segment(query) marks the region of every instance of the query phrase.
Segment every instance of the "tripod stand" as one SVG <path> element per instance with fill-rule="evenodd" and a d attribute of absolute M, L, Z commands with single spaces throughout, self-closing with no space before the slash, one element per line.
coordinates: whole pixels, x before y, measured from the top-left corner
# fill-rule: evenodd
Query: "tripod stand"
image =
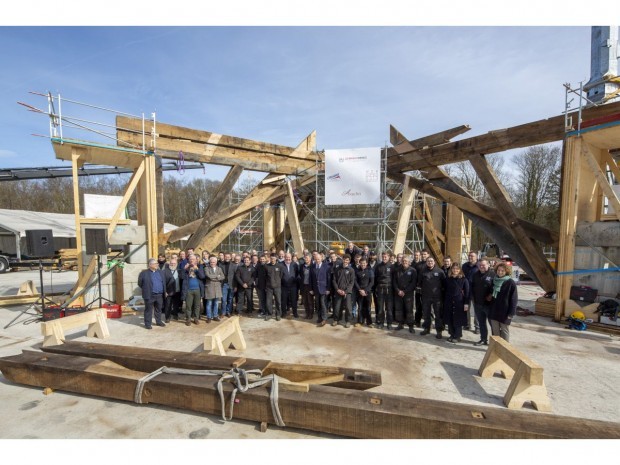
<path fill-rule="evenodd" d="M 102 301 L 104 300 L 108 303 L 114 304 L 114 301 L 102 297 L 101 274 L 101 266 L 102 268 L 101 258 L 100 254 L 96 254 L 97 258 L 97 269 L 98 291 L 98 299 L 97 297 L 92 301 L 85 306 L 89 307 L 97 300 L 99 300 L 99 308 L 102 308 Z"/>

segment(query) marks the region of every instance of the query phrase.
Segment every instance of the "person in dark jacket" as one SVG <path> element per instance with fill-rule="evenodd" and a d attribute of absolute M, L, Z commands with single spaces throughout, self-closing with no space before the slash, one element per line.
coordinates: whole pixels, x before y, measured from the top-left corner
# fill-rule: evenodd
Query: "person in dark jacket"
<path fill-rule="evenodd" d="M 219 264 L 220 267 L 224 273 L 225 278 L 221 285 L 222 290 L 221 305 L 221 315 L 227 317 L 231 315 L 233 303 L 233 298 L 236 288 L 235 273 L 238 265 L 232 261 L 232 257 L 230 253 L 225 253 L 223 262 Z"/>
<path fill-rule="evenodd" d="M 478 263 L 479 270 L 474 273 L 470 295 L 471 295 L 474 307 L 476 317 L 479 323 L 480 335 L 480 340 L 473 345 L 477 346 L 484 345 L 488 345 L 488 329 L 487 322 L 490 311 L 493 289 L 493 280 L 495 277 L 495 272 L 490 268 L 488 260 L 483 258 Z"/>
<path fill-rule="evenodd" d="M 333 319 L 332 326 L 336 326 L 344 314 L 345 327 L 350 328 L 351 311 L 352 307 L 351 302 L 351 297 L 355 280 L 355 271 L 350 265 L 350 256 L 345 254 L 343 260 L 342 266 L 336 268 L 332 275 L 332 280 L 334 292 L 333 305 L 334 314 Z M 341 312 L 343 304 L 345 309 Z"/>
<path fill-rule="evenodd" d="M 491 307 L 489 317 L 493 336 L 499 336 L 509 342 L 509 329 L 512 319 L 515 315 L 518 302 L 518 295 L 516 283 L 511 279 L 512 267 L 503 262 L 496 265 L 495 271 L 496 275 L 493 281 L 493 290 Z"/>
<path fill-rule="evenodd" d="M 281 287 L 283 270 L 282 263 L 278 262 L 278 254 L 272 253 L 270 257 L 270 264 L 265 265 L 267 277 L 266 284 L 266 311 L 265 322 L 270 319 L 272 314 L 275 314 L 276 321 L 280 321 L 281 317 Z M 275 307 L 272 305 L 275 299 Z"/>
<path fill-rule="evenodd" d="M 298 312 L 299 282 L 299 264 L 292 262 L 292 253 L 286 253 L 284 261 L 282 264 L 282 283 L 281 290 L 282 312 L 283 318 L 288 316 L 289 307 L 291 309 L 292 315 L 296 319 L 299 317 Z"/>
<path fill-rule="evenodd" d="M 422 249 L 424 250 L 414 252 L 414 262 L 412 265 L 416 270 L 418 278 L 419 278 L 426 267 L 426 260 L 430 255 L 427 249 Z M 423 316 L 422 301 L 422 297 L 421 290 L 418 285 L 415 294 L 415 315 L 414 313 L 415 326 L 421 327 L 422 318 Z"/>
<path fill-rule="evenodd" d="M 154 314 L 157 326 L 166 327 L 165 323 L 161 319 L 162 311 L 164 308 L 164 301 L 166 294 L 166 290 L 170 283 L 167 280 L 164 271 L 160 269 L 156 259 L 152 258 L 148 262 L 148 269 L 144 270 L 139 274 L 138 281 L 138 285 L 142 291 L 142 296 L 145 302 L 144 319 L 144 324 L 146 329 L 152 329 L 152 319 Z"/>
<path fill-rule="evenodd" d="M 315 256 L 315 266 L 311 270 L 311 274 L 312 292 L 316 300 L 316 307 L 318 314 L 318 318 L 317 322 L 319 326 L 323 326 L 326 324 L 327 314 L 327 300 L 330 294 L 331 284 L 331 266 L 327 263 L 323 263 L 323 257 L 320 253 Z"/>
<path fill-rule="evenodd" d="M 433 257 L 428 257 L 426 261 L 426 266 L 422 272 L 418 277 L 418 286 L 421 290 L 421 297 L 424 320 L 423 327 L 422 336 L 429 334 L 433 317 L 435 321 L 436 338 L 441 340 L 444 327 L 442 309 L 442 304 L 445 279 L 445 275 L 441 269 L 437 267 Z"/>
<path fill-rule="evenodd" d="M 198 265 L 196 256 L 192 254 L 188 259 L 188 265 L 183 272 L 182 291 L 182 301 L 186 302 L 185 313 L 185 325 L 190 326 L 190 319 L 193 319 L 194 324 L 198 324 L 202 307 L 202 299 L 205 295 L 204 288 L 205 274 L 202 266 Z"/>
<path fill-rule="evenodd" d="M 470 295 L 469 282 L 465 277 L 459 263 L 453 263 L 450 268 L 450 273 L 445 282 L 445 288 L 443 309 L 444 323 L 448 325 L 448 329 L 450 336 L 447 340 L 452 343 L 456 343 L 461 341 L 463 327 L 467 321 L 467 309 Z"/>
<path fill-rule="evenodd" d="M 237 291 L 237 302 L 236 313 L 242 316 L 244 305 L 246 310 L 245 314 L 250 315 L 253 311 L 252 290 L 256 277 L 256 271 L 254 267 L 251 263 L 251 258 L 246 256 L 243 261 L 244 261 L 243 266 L 239 266 L 235 272 L 235 276 Z"/>
<path fill-rule="evenodd" d="M 410 266 L 410 258 L 407 256 L 402 256 L 400 265 L 396 271 L 393 282 L 394 297 L 395 319 L 398 323 L 397 330 L 403 329 L 405 322 L 408 326 L 411 333 L 415 333 L 414 326 L 414 317 L 413 313 L 414 297 L 414 293 L 417 283 L 417 273 L 415 269 Z"/>
<path fill-rule="evenodd" d="M 311 256 L 310 254 L 306 254 L 303 259 L 303 263 L 300 267 L 299 276 L 300 274 L 300 281 L 302 300 L 306 315 L 305 319 L 312 319 L 314 315 L 315 305 L 315 301 L 314 294 L 312 293 L 311 270 L 313 266 Z"/>
<path fill-rule="evenodd" d="M 259 316 L 266 316 L 266 297 L 267 275 L 267 270 L 266 266 L 268 261 L 268 256 L 262 253 L 259 257 L 259 262 L 256 268 L 256 277 L 255 286 L 257 293 L 259 304 Z"/>
<path fill-rule="evenodd" d="M 390 261 L 390 252 L 382 252 L 382 262 L 377 265 L 375 272 L 375 290 L 377 298 L 376 318 L 376 324 L 378 328 L 383 329 L 385 320 L 387 320 L 387 328 L 390 329 L 393 321 L 393 282 L 394 266 Z"/>
<path fill-rule="evenodd" d="M 174 320 L 178 320 L 178 315 L 182 308 L 182 301 L 181 297 L 182 285 L 182 280 L 181 276 L 183 273 L 178 267 L 178 258 L 172 257 L 168 265 L 163 269 L 166 277 L 166 282 L 168 283 L 166 291 L 167 295 L 165 301 L 165 317 L 166 323 L 170 322 L 171 316 Z"/>
<path fill-rule="evenodd" d="M 470 251 L 468 255 L 468 262 L 463 263 L 462 268 L 463 273 L 465 277 L 468 281 L 471 289 L 473 282 L 473 277 L 475 273 L 479 270 L 478 263 L 478 254 L 474 251 Z M 480 334 L 479 323 L 471 306 L 470 309 L 467 313 L 467 322 L 465 328 L 469 330 L 471 327 L 471 321 L 473 316 L 474 324 L 474 334 Z M 468 304 L 471 302 L 467 302 Z"/>
<path fill-rule="evenodd" d="M 362 324 L 369 326 L 372 324 L 371 313 L 371 301 L 373 293 L 372 291 L 374 286 L 374 274 L 371 268 L 368 266 L 367 259 L 363 258 L 360 261 L 360 268 L 356 272 L 356 278 L 354 286 L 354 294 L 358 304 L 358 317 L 356 321 L 355 326 Z"/>

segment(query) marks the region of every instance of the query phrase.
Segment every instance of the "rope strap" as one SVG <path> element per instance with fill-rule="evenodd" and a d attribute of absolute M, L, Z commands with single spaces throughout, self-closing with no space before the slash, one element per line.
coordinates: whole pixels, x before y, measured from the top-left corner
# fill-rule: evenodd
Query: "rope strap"
<path fill-rule="evenodd" d="M 147 375 L 138 380 L 134 395 L 134 401 L 139 404 L 142 404 L 142 392 L 146 383 L 162 373 L 207 376 L 219 376 L 217 387 L 221 402 L 222 414 L 222 420 L 227 421 L 232 420 L 235 400 L 238 392 L 246 392 L 251 389 L 271 383 L 270 398 L 272 413 L 277 425 L 281 427 L 285 427 L 279 408 L 279 387 L 277 375 L 273 374 L 265 377 L 261 377 L 262 373 L 259 369 L 249 370 L 245 370 L 238 368 L 234 368 L 229 371 L 215 370 L 195 370 L 176 368 L 171 368 L 163 366 L 162 367 Z M 225 399 L 223 386 L 223 382 L 231 379 L 234 387 L 230 397 L 229 416 L 226 416 Z"/>

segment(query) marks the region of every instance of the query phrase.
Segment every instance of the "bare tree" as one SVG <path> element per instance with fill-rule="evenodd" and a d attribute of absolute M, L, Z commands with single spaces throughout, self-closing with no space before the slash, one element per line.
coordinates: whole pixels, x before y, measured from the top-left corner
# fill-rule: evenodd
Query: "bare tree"
<path fill-rule="evenodd" d="M 559 197 L 559 183 L 561 159 L 561 149 L 557 146 L 542 145 L 531 147 L 515 156 L 513 162 L 519 168 L 514 189 L 515 191 L 513 201 L 519 209 L 520 216 L 529 221 L 548 226 L 555 224 L 554 229 L 557 229 L 557 217 Z"/>

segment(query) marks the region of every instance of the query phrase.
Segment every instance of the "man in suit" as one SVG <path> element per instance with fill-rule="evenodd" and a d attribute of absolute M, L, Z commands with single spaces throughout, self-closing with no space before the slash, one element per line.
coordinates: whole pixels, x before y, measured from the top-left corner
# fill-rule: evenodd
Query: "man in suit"
<path fill-rule="evenodd" d="M 244 259 L 244 265 L 237 268 L 235 277 L 237 289 L 237 302 L 236 313 L 242 315 L 243 306 L 245 305 L 247 315 L 251 314 L 253 310 L 252 294 L 252 290 L 256 277 L 256 271 L 254 267 L 251 263 L 251 258 L 247 255 Z"/>
<path fill-rule="evenodd" d="M 182 307 L 181 295 L 182 285 L 182 280 L 181 276 L 183 273 L 178 267 L 178 259 L 173 256 L 170 260 L 169 264 L 163 269 L 166 277 L 166 282 L 169 283 L 166 290 L 167 295 L 165 299 L 165 314 L 166 324 L 170 321 L 171 317 L 178 321 L 178 315 Z"/>
<path fill-rule="evenodd" d="M 292 311 L 293 318 L 298 318 L 298 308 L 299 272 L 299 264 L 292 262 L 292 253 L 286 253 L 283 265 L 282 278 L 281 298 L 282 304 L 282 316 L 287 318 L 289 307 Z"/>
<path fill-rule="evenodd" d="M 231 253 L 224 253 L 224 261 L 219 265 L 224 273 L 225 278 L 221 285 L 222 287 L 222 297 L 221 316 L 230 317 L 232 310 L 233 300 L 233 296 L 236 289 L 235 274 L 238 265 L 231 260 Z"/>
<path fill-rule="evenodd" d="M 326 324 L 327 314 L 327 299 L 330 294 L 331 280 L 331 272 L 329 264 L 323 262 L 323 258 L 322 254 L 317 254 L 315 258 L 315 265 L 311 270 L 312 293 L 317 300 L 318 320 L 317 322 L 319 326 L 323 326 Z"/>
<path fill-rule="evenodd" d="M 310 253 L 304 256 L 304 263 L 300 265 L 299 273 L 302 298 L 303 305 L 306 313 L 305 319 L 312 319 L 314 315 L 315 305 L 315 300 L 312 291 L 311 274 L 311 270 L 314 266 Z"/>
<path fill-rule="evenodd" d="M 166 277 L 163 270 L 159 269 L 158 259 L 151 258 L 148 262 L 148 269 L 142 271 L 139 275 L 138 280 L 138 284 L 142 291 L 142 296 L 145 302 L 144 319 L 144 324 L 146 329 L 152 329 L 152 325 L 153 311 L 155 314 L 156 326 L 165 327 L 166 325 L 161 318 L 164 307 L 164 300 L 166 296 L 166 289 L 171 283 L 167 281 Z"/>

